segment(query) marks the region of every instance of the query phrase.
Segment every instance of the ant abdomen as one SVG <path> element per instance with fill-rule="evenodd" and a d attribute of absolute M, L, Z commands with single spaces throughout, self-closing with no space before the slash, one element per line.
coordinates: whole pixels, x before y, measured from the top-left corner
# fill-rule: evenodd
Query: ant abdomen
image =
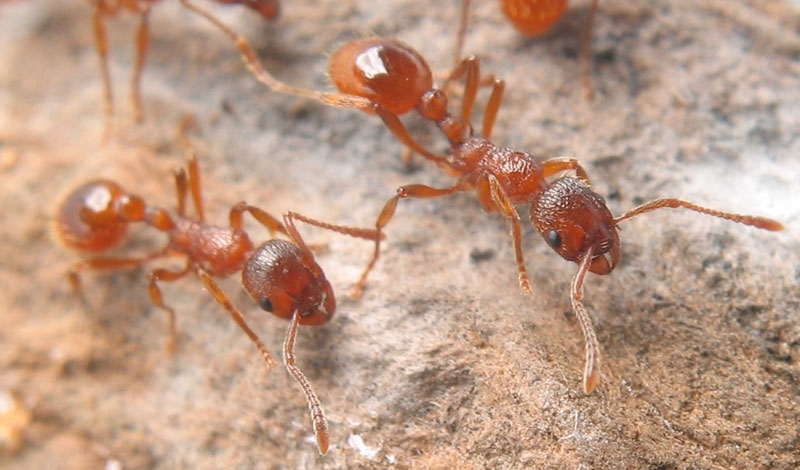
<path fill-rule="evenodd" d="M 340 92 L 365 98 L 384 107 L 396 115 L 401 115 L 414 109 L 424 94 L 433 88 L 433 77 L 429 66 L 422 56 L 411 47 L 397 40 L 384 38 L 373 38 L 348 42 L 333 53 L 329 62 L 329 77 Z"/>
<path fill-rule="evenodd" d="M 502 11 L 511 22 L 517 30 L 526 35 L 534 36 L 542 34 L 548 31 L 563 15 L 566 9 L 567 4 L 567 0 L 502 0 L 501 5 Z"/>
<path fill-rule="evenodd" d="M 120 186 L 110 180 L 95 180 L 84 184 L 72 191 L 65 199 L 59 208 L 56 218 L 55 229 L 58 239 L 70 248 L 81 250 L 98 252 L 107 250 L 119 244 L 126 235 L 128 223 L 118 217 L 117 202 L 125 194 Z"/>
<path fill-rule="evenodd" d="M 300 324 L 309 325 L 317 325 L 325 323 L 331 319 L 335 311 L 336 303 L 332 288 L 319 265 L 294 244 L 282 239 L 274 239 L 261 244 L 252 255 L 242 272 L 242 284 L 250 296 L 265 310 L 279 317 L 290 318 L 296 313 L 300 316 Z"/>
<path fill-rule="evenodd" d="M 620 258 L 620 245 L 614 217 L 607 207 L 604 199 L 578 178 L 565 177 L 557 180 L 536 195 L 531 204 L 531 219 L 537 230 L 547 243 L 566 260 L 579 263 L 590 249 L 593 257 L 588 270 L 598 274 L 609 274 L 618 263 Z"/>

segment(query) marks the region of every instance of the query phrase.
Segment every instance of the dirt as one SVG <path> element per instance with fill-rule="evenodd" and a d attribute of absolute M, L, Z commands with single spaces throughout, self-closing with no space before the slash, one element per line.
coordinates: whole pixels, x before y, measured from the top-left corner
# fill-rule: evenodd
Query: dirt
<path fill-rule="evenodd" d="M 534 292 L 521 293 L 506 221 L 483 212 L 472 193 L 437 199 L 401 201 L 369 286 L 359 301 L 347 296 L 372 250 L 370 243 L 302 226 L 307 241 L 328 248 L 317 256 L 338 294 L 338 314 L 325 326 L 301 328 L 296 355 L 328 414 L 332 445 L 324 457 L 316 449 L 303 396 L 281 366 L 268 371 L 253 345 L 192 276 L 163 286 L 164 300 L 178 312 L 178 353 L 166 353 L 166 317 L 147 297 L 147 268 L 83 275 L 83 299 L 73 293 L 65 274 L 82 256 L 58 245 L 51 233 L 53 215 L 63 194 L 90 178 L 112 178 L 157 206 L 175 207 L 171 169 L 184 163 L 188 152 L 178 136 L 181 123 L 196 122 L 191 138 L 201 165 L 208 219 L 225 224 L 229 207 L 243 199 L 276 215 L 291 210 L 336 223 L 370 227 L 385 201 L 403 184 L 447 185 L 453 179 L 418 157 L 410 169 L 400 160 L 401 144 L 372 116 L 270 92 L 250 76 L 230 41 L 175 1 L 156 5 L 151 16 L 152 45 L 142 80 L 145 119 L 135 125 L 128 95 L 136 17 L 124 14 L 110 21 L 110 63 L 116 97 L 113 129 L 107 139 L 100 77 L 88 2 L 21 0 L 0 4 L 0 258 L 0 405 L 0 465 L 4 468 L 649 468 L 653 469 L 794 468 L 800 466 L 800 168 L 800 13 L 796 1 L 600 2 L 591 45 L 594 100 L 584 99 L 578 60 L 586 1 L 574 2 L 553 31 L 539 38 L 523 38 L 508 25 L 494 2 L 476 2 L 464 50 L 482 57 L 482 71 L 504 78 L 508 87 L 492 140 L 545 157 L 566 155 L 578 158 L 615 215 L 656 197 L 679 197 L 723 210 L 774 217 L 787 225 L 782 233 L 761 231 L 693 213 L 663 210 L 626 222 L 621 227 L 623 261 L 610 276 L 588 275 L 585 298 L 603 353 L 601 384 L 592 395 L 582 392 L 583 338 L 570 308 L 569 287 L 577 267 L 556 256 L 525 220 L 524 247 Z M 268 70 L 289 83 L 327 91 L 326 59 L 337 44 L 368 35 L 395 36 L 417 48 L 438 71 L 450 67 L 458 12 L 452 2 L 409 1 L 367 2 L 325 0 L 284 2 L 281 19 L 269 23 L 239 7 L 203 4 L 251 41 Z M 260 311 L 232 277 L 221 284 L 275 355 L 279 355 L 287 322 Z M 163 245 L 164 236 L 143 228 L 117 254 L 143 253 Z M 410 117 L 411 131 L 434 150 L 446 150 L 434 129 Z M 247 226 L 257 241 L 268 236 L 254 224 Z"/>

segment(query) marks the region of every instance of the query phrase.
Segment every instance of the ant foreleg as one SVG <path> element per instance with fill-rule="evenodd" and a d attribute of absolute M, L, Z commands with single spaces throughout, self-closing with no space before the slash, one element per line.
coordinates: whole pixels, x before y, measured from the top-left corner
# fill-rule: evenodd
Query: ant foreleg
<path fill-rule="evenodd" d="M 520 286 L 525 293 L 531 293 L 530 281 L 527 272 L 522 247 L 522 230 L 520 225 L 518 212 L 494 175 L 488 174 L 478 183 L 478 198 L 485 210 L 498 210 L 504 214 L 511 224 L 511 233 L 518 270 L 518 281 Z"/>
<path fill-rule="evenodd" d="M 283 352 L 284 364 L 290 374 L 293 378 L 300 386 L 303 391 L 308 405 L 317 442 L 320 454 L 325 454 L 328 449 L 330 441 L 328 431 L 328 425 L 319 399 L 307 378 L 295 363 L 294 346 L 297 332 L 300 320 L 300 314 L 294 311 L 284 342 Z"/>
<path fill-rule="evenodd" d="M 585 277 L 592 259 L 592 249 L 590 246 L 581 262 L 577 273 L 571 285 L 571 302 L 573 310 L 581 327 L 585 341 L 585 366 L 583 384 L 585 393 L 591 393 L 596 387 L 599 380 L 600 358 L 599 346 L 592 322 L 582 302 L 583 292 L 583 285 Z"/>
<path fill-rule="evenodd" d="M 255 332 L 247 325 L 242 314 L 229 299 L 219 286 L 207 272 L 201 268 L 195 266 L 195 271 L 197 275 L 203 283 L 206 289 L 218 303 L 224 307 L 229 313 L 234 321 L 247 335 L 256 346 L 262 355 L 266 363 L 268 369 L 273 368 L 276 364 L 266 347 Z"/>

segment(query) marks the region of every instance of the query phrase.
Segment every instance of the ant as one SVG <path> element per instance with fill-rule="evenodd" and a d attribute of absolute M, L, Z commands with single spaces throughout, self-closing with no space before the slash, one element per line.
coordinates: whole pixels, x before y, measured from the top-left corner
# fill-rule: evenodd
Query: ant
<path fill-rule="evenodd" d="M 93 25 L 96 49 L 100 59 L 104 88 L 105 111 L 107 118 L 113 115 L 113 94 L 108 63 L 108 42 L 105 26 L 105 20 L 125 10 L 140 15 L 140 20 L 136 35 L 136 42 L 137 48 L 134 69 L 131 82 L 131 97 L 134 110 L 134 119 L 139 122 L 143 116 L 140 91 L 140 79 L 149 45 L 149 28 L 148 21 L 151 8 L 161 0 L 89 0 L 93 9 Z M 279 0 L 213 0 L 218 3 L 225 4 L 241 4 L 255 11 L 266 19 L 274 19 L 278 16 L 280 7 Z M 207 18 L 213 15 L 195 6 L 187 0 L 179 0 L 183 5 Z"/>
<path fill-rule="evenodd" d="M 213 298 L 229 312 L 233 320 L 247 335 L 263 356 L 268 368 L 272 368 L 276 363 L 258 336 L 247 324 L 241 312 L 229 299 L 213 278 L 227 277 L 241 270 L 243 287 L 262 309 L 291 322 L 286 334 L 283 349 L 284 365 L 302 389 L 308 404 L 320 454 L 325 454 L 329 445 L 328 426 L 320 402 L 309 381 L 295 363 L 294 348 L 298 325 L 320 325 L 329 321 L 335 312 L 336 302 L 331 285 L 295 226 L 295 220 L 355 237 L 372 240 L 380 236 L 375 230 L 336 225 L 318 221 L 293 212 L 287 212 L 281 221 L 257 207 L 241 202 L 231 208 L 228 226 L 211 225 L 205 221 L 198 164 L 194 155 L 188 160 L 188 170 L 179 167 L 174 172 L 177 191 L 178 211 L 175 217 L 163 209 L 146 204 L 140 196 L 127 193 L 115 182 L 103 179 L 88 182 L 73 190 L 60 206 L 56 217 L 55 230 L 58 239 L 68 247 L 86 252 L 104 252 L 119 244 L 124 238 L 130 223 L 141 222 L 168 235 L 169 241 L 163 249 L 140 257 L 130 258 L 95 257 L 77 263 L 68 274 L 74 290 L 80 291 L 79 272 L 89 269 L 119 270 L 137 267 L 156 259 L 172 256 L 183 256 L 187 264 L 179 270 L 155 269 L 148 276 L 149 295 L 153 304 L 168 313 L 169 330 L 168 351 L 174 352 L 177 337 L 175 311 L 164 303 L 158 283 L 175 281 L 191 273 L 196 275 Z M 273 235 L 277 232 L 289 239 L 271 239 L 256 247 L 243 227 L 243 216 L 248 212 Z M 189 217 L 186 213 L 186 199 L 190 192 L 197 217 Z"/>
<path fill-rule="evenodd" d="M 519 32 L 527 36 L 537 36 L 547 33 L 564 14 L 567 7 L 567 0 L 501 0 L 500 4 L 502 12 Z M 599 0 L 592 0 L 586 20 L 581 39 L 581 47 L 579 59 L 584 95 L 589 99 L 593 98 L 590 69 L 591 42 L 593 25 Z M 462 0 L 460 19 L 455 48 L 455 58 L 456 64 L 461 60 L 470 7 L 470 0 Z"/>
<path fill-rule="evenodd" d="M 481 133 L 475 132 L 471 123 L 472 109 L 481 80 L 479 59 L 473 55 L 464 59 L 450 72 L 448 80 L 463 78 L 465 82 L 460 114 L 454 115 L 449 111 L 446 87 L 435 89 L 431 69 L 423 57 L 411 47 L 395 39 L 378 37 L 352 41 L 345 44 L 332 54 L 329 64 L 329 76 L 340 93 L 326 93 L 292 87 L 276 79 L 263 69 L 244 39 L 228 31 L 239 46 L 245 61 L 258 80 L 274 91 L 315 99 L 331 106 L 357 108 L 378 116 L 399 141 L 457 179 L 450 187 L 440 188 L 417 184 L 403 186 L 386 202 L 377 219 L 374 253 L 354 289 L 353 296 L 358 297 L 364 289 L 368 275 L 378 260 L 383 230 L 393 217 L 399 200 L 409 198 L 435 198 L 473 190 L 484 211 L 502 214 L 509 220 L 520 286 L 528 294 L 531 288 L 523 255 L 520 219 L 516 206 L 529 205 L 532 224 L 550 247 L 566 260 L 578 264 L 578 270 L 571 284 L 571 306 L 581 326 L 586 348 L 583 388 L 587 394 L 595 389 L 599 380 L 600 350 L 592 322 L 583 304 L 583 286 L 586 273 L 608 274 L 619 264 L 621 253 L 618 232 L 620 223 L 641 214 L 663 208 L 681 208 L 770 231 L 784 230 L 781 223 L 769 218 L 724 212 L 673 198 L 655 199 L 616 217 L 612 215 L 603 198 L 591 189 L 588 174 L 577 159 L 570 157 L 556 157 L 540 162 L 530 153 L 495 145 L 490 138 L 505 87 L 504 81 L 491 77 L 492 90 L 485 111 Z M 436 125 L 449 142 L 449 154 L 436 154 L 427 150 L 411 136 L 399 116 L 414 110 Z"/>

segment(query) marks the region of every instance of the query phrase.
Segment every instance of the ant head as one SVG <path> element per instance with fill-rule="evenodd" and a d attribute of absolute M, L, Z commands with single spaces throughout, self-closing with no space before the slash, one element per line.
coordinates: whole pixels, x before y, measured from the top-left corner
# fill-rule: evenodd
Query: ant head
<path fill-rule="evenodd" d="M 334 52 L 329 61 L 329 75 L 334 84 L 340 92 L 362 97 L 381 105 L 397 116 L 413 110 L 423 95 L 433 87 L 433 80 L 431 70 L 422 56 L 411 47 L 395 39 L 379 38 L 372 38 L 348 42 Z"/>
<path fill-rule="evenodd" d="M 327 322 L 334 314 L 336 305 L 332 288 L 321 269 L 310 257 L 294 244 L 284 240 L 270 240 L 259 246 L 250 258 L 242 272 L 242 283 L 247 292 L 264 310 L 284 318 L 291 318 L 296 312 L 300 317 L 300 323 L 306 325 L 317 325 Z"/>
<path fill-rule="evenodd" d="M 584 182 L 576 178 L 565 177 L 557 180 L 541 192 L 531 204 L 531 218 L 537 230 L 549 245 L 566 260 L 580 263 L 584 255 L 591 249 L 593 259 L 590 264 L 589 271 L 599 274 L 606 274 L 612 271 L 619 261 L 620 257 L 619 240 L 614 219 L 607 207 L 603 198 L 596 193 Z"/>
<path fill-rule="evenodd" d="M 118 244 L 125 236 L 128 223 L 119 217 L 118 206 L 121 199 L 126 197 L 122 189 L 114 182 L 107 180 L 96 180 L 84 184 L 71 192 L 65 199 L 59 208 L 56 218 L 55 230 L 59 239 L 66 245 L 75 249 L 91 251 L 102 251 L 107 250 Z"/>

